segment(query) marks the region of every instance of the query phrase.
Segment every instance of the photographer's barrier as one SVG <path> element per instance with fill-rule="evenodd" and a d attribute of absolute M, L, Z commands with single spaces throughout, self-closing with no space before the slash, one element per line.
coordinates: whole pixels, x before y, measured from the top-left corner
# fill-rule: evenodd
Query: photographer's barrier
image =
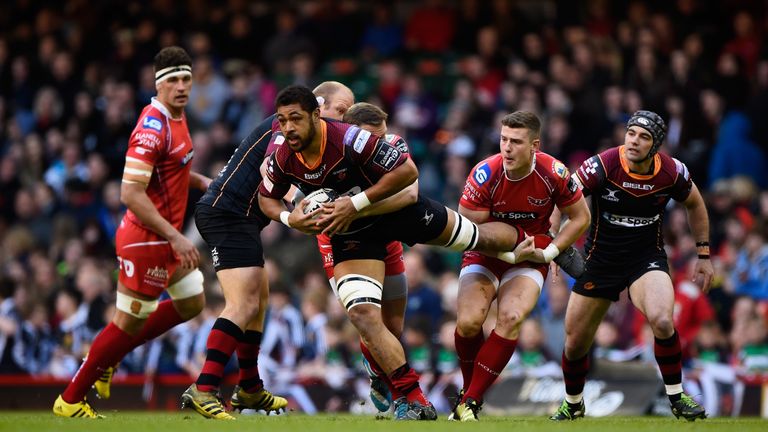
<path fill-rule="evenodd" d="M 642 415 L 648 413 L 656 399 L 662 385 L 654 365 L 633 362 L 617 363 L 597 360 L 589 376 L 584 389 L 584 397 L 588 415 L 597 417 L 611 415 Z M 538 377 L 526 376 L 503 378 L 494 385 L 486 395 L 483 412 L 507 415 L 545 415 L 553 413 L 560 405 L 564 397 L 565 389 L 561 374 L 557 376 L 544 376 Z"/>

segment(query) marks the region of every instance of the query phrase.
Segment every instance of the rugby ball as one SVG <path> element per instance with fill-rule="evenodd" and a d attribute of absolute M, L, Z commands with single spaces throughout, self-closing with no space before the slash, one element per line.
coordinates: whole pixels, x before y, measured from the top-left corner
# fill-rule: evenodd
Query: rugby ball
<path fill-rule="evenodd" d="M 314 191 L 310 193 L 304 198 L 308 203 L 303 210 L 304 214 L 312 213 L 314 211 L 322 207 L 322 204 L 332 202 L 340 196 L 335 190 L 328 188 L 323 188 Z"/>

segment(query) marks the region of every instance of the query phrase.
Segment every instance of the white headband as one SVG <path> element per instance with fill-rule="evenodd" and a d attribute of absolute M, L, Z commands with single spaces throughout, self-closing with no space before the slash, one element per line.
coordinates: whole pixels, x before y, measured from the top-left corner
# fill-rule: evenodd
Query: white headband
<path fill-rule="evenodd" d="M 155 83 L 158 84 L 163 81 L 167 79 L 172 77 L 188 75 L 191 76 L 192 70 L 190 65 L 179 65 L 165 68 L 160 70 L 155 73 Z"/>

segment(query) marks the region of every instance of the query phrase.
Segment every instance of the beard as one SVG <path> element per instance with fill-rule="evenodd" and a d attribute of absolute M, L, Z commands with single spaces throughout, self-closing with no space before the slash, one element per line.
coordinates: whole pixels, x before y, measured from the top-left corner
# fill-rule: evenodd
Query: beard
<path fill-rule="evenodd" d="M 297 147 L 292 149 L 295 152 L 300 152 L 307 148 L 312 142 L 316 134 L 316 128 L 314 122 L 310 122 L 310 126 L 306 138 L 299 138 L 299 142 Z M 292 136 L 288 138 L 293 138 Z"/>

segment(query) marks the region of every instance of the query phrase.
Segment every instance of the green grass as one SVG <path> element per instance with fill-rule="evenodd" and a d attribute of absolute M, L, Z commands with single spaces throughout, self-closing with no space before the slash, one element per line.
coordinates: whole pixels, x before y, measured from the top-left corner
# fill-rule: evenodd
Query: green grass
<path fill-rule="evenodd" d="M 691 423 L 668 417 L 619 417 L 589 418 L 567 423 L 552 423 L 544 417 L 502 417 L 482 416 L 480 422 L 471 424 L 450 422 L 443 418 L 435 422 L 396 422 L 389 419 L 377 420 L 369 416 L 336 415 L 327 414 L 312 416 L 291 413 L 278 416 L 238 416 L 238 420 L 233 422 L 205 420 L 192 411 L 175 413 L 155 412 L 102 412 L 109 417 L 101 420 L 71 419 L 60 418 L 47 411 L 0 412 L 0 432 L 35 432 L 39 431 L 74 432 L 209 432 L 245 431 L 252 432 L 299 431 L 306 432 L 340 432 L 457 431 L 507 432 L 534 431 L 603 432 L 626 431 L 638 432 L 691 431 L 732 431 L 743 432 L 768 430 L 768 420 L 753 418 L 717 418 Z"/>

